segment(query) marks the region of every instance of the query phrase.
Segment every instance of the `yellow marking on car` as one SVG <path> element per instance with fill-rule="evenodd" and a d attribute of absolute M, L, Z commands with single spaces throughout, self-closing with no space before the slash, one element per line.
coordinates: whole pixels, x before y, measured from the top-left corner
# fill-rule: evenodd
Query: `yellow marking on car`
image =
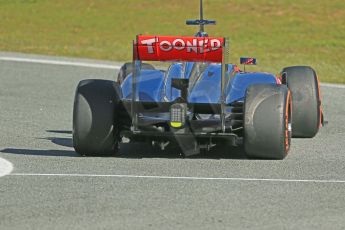
<path fill-rule="evenodd" d="M 180 128 L 182 126 L 182 122 L 170 122 L 170 125 L 175 128 Z"/>

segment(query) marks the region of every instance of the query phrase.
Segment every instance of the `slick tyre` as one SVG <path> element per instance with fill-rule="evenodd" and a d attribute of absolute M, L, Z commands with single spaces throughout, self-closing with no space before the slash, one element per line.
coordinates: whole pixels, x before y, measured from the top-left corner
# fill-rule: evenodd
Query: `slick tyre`
<path fill-rule="evenodd" d="M 120 84 L 125 80 L 127 76 L 133 72 L 133 64 L 132 62 L 128 62 L 128 63 L 123 64 L 118 74 L 117 82 Z M 141 69 L 153 70 L 156 68 L 150 64 L 146 63 L 142 63 L 141 65 Z"/>
<path fill-rule="evenodd" d="M 294 66 L 292 67 L 288 67 L 283 69 L 281 74 L 282 76 L 282 83 L 287 85 L 291 92 L 292 96 L 292 118 L 292 136 L 295 137 L 309 138 L 314 137 L 317 133 L 321 124 L 322 120 L 321 103 L 319 86 L 319 82 L 315 72 L 311 67 L 305 66 Z"/>
<path fill-rule="evenodd" d="M 75 94 L 73 113 L 73 144 L 75 151 L 81 155 L 89 156 L 110 155 L 115 154 L 119 140 L 119 119 L 117 110 L 121 96 L 121 90 L 117 82 L 106 80 L 91 80 L 83 80 L 79 82 Z"/>
<path fill-rule="evenodd" d="M 246 92 L 244 111 L 245 116 L 244 123 L 244 149 L 247 156 L 251 158 L 276 159 L 284 159 L 289 151 L 291 140 L 291 96 L 288 88 L 284 85 L 274 85 L 265 84 L 261 85 L 255 85 L 249 86 Z"/>

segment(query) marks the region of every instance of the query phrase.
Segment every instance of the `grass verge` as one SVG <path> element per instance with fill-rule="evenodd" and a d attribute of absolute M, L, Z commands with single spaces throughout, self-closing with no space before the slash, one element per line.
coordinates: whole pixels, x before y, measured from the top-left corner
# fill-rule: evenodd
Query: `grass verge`
<path fill-rule="evenodd" d="M 42 54 L 82 57 L 123 61 L 131 60 L 131 42 L 137 34 L 182 35 L 193 35 L 198 28 L 183 25 L 186 19 L 193 19 L 198 17 L 198 0 L 187 1 L 177 0 L 167 2 L 162 0 L 58 0 L 0 0 L 0 50 Z M 302 0 L 298 1 L 284 0 L 209 0 L 205 0 L 205 16 L 210 19 L 216 19 L 219 25 L 206 27 L 211 36 L 223 36 L 231 38 L 231 52 L 230 59 L 232 63 L 238 63 L 240 56 L 252 56 L 258 58 L 259 66 L 249 68 L 254 70 L 278 73 L 283 67 L 293 65 L 309 65 L 315 68 L 321 80 L 325 82 L 345 83 L 345 0 L 326 1 L 322 0 Z"/>

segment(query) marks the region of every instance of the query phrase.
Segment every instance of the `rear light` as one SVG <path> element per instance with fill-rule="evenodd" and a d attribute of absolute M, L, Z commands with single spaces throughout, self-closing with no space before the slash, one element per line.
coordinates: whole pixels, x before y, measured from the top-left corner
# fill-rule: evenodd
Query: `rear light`
<path fill-rule="evenodd" d="M 182 103 L 177 103 L 170 106 L 170 126 L 174 128 L 180 128 L 184 127 L 186 121 L 187 105 L 188 104 Z"/>

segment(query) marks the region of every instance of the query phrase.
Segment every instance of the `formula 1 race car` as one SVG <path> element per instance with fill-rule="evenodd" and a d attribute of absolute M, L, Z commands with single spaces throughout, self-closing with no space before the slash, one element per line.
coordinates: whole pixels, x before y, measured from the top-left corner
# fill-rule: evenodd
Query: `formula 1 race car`
<path fill-rule="evenodd" d="M 200 31 L 194 36 L 189 37 L 179 36 L 150 36 L 138 35 L 133 43 L 133 62 L 124 64 L 120 70 L 117 81 L 89 79 L 81 81 L 76 88 L 73 116 L 73 142 L 76 152 L 82 155 L 102 155 L 115 153 L 124 137 L 133 142 L 147 142 L 165 148 L 168 144 L 180 147 L 182 153 L 187 156 L 199 153 L 201 149 L 209 149 L 216 145 L 242 146 L 246 155 L 251 158 L 283 159 L 290 149 L 291 137 L 312 138 L 323 124 L 323 116 L 318 78 L 314 70 L 307 66 L 296 66 L 284 68 L 279 75 L 260 72 L 248 72 L 240 70 L 237 65 L 228 63 L 228 39 L 220 37 L 209 37 L 204 30 L 205 25 L 215 24 L 215 21 L 203 19 L 202 0 L 200 0 L 200 19 L 187 21 L 187 25 L 200 25 Z M 174 62 L 165 70 L 157 69 L 152 65 L 141 61 L 155 61 Z M 240 63 L 244 65 L 256 64 L 256 58 L 241 58 Z"/>

